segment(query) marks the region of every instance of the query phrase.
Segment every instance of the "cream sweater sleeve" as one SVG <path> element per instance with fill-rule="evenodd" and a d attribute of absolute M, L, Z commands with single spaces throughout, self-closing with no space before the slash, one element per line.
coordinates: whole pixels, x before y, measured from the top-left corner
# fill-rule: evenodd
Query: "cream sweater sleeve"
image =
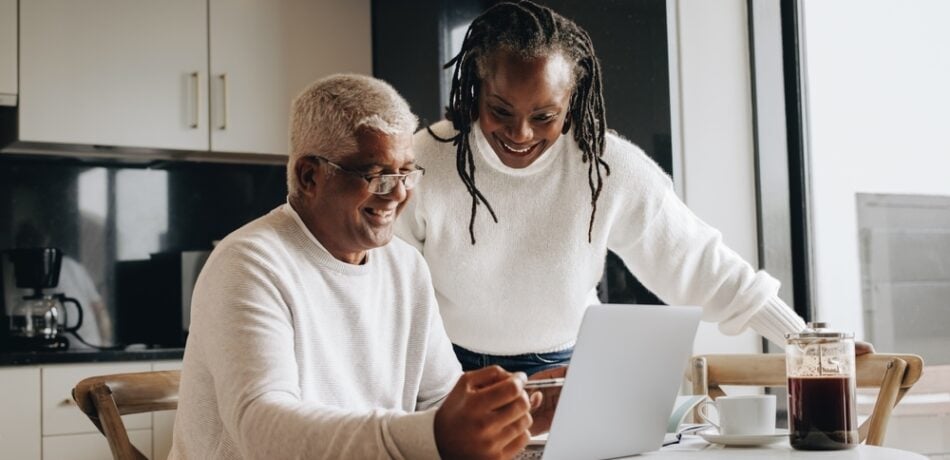
<path fill-rule="evenodd" d="M 805 322 L 778 297 L 779 282 L 763 271 L 758 271 L 722 242 L 722 235 L 693 214 L 672 190 L 668 190 L 657 213 L 648 221 L 641 237 L 633 244 L 622 249 L 621 255 L 646 286 L 668 303 L 703 306 L 703 320 L 718 322 L 721 331 L 730 335 L 737 334 L 747 327 L 751 327 L 771 341 L 781 346 L 785 345 L 784 334 L 804 330 Z"/>
<path fill-rule="evenodd" d="M 704 321 L 718 322 L 722 332 L 733 336 L 749 326 L 774 343 L 785 346 L 784 333 L 801 331 L 805 326 L 803 320 L 788 306 L 777 297 L 780 283 L 763 271 L 757 271 L 739 255 L 724 244 L 720 233 L 697 217 L 679 198 L 668 181 L 655 177 L 651 180 L 642 177 L 635 181 L 645 187 L 630 194 L 648 194 L 638 212 L 622 210 L 611 236 L 611 247 L 644 285 L 669 304 L 702 306 Z M 657 168 L 650 176 L 662 175 L 655 163 L 638 165 L 642 168 Z"/>

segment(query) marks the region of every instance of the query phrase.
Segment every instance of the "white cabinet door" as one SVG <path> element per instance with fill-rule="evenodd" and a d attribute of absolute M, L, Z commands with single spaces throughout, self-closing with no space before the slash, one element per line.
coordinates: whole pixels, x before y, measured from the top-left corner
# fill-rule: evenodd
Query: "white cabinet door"
<path fill-rule="evenodd" d="M 100 460 L 112 458 L 111 450 L 105 437 L 100 432 L 86 434 L 49 436 L 43 438 L 43 460 L 60 460 L 64 459 L 75 460 Z M 151 430 L 144 430 L 129 430 L 128 435 L 131 443 L 149 458 L 167 458 L 152 456 Z"/>
<path fill-rule="evenodd" d="M 41 384 L 39 367 L 24 366 L 20 367 L 0 367 L 0 457 L 13 459 L 38 460 L 41 454 L 40 448 L 41 430 L 39 409 Z"/>
<path fill-rule="evenodd" d="M 167 459 L 171 448 L 173 433 L 174 422 L 176 411 L 152 412 L 152 446 L 155 459 Z M 182 361 L 158 361 L 153 364 L 153 371 L 176 370 L 182 369 Z"/>
<path fill-rule="evenodd" d="M 146 372 L 151 370 L 151 363 L 117 363 L 61 365 L 43 367 L 42 380 L 43 389 L 42 396 L 43 436 L 54 435 L 84 433 L 98 433 L 97 428 L 77 406 L 72 399 L 71 390 L 82 379 L 93 376 L 133 372 Z M 123 422 L 128 430 L 151 428 L 151 414 L 123 415 Z"/>
<path fill-rule="evenodd" d="M 17 0 L 0 0 L 0 105 L 16 105 L 17 80 Z"/>
<path fill-rule="evenodd" d="M 340 72 L 372 73 L 370 0 L 209 0 L 210 30 L 211 149 L 215 151 L 288 154 L 288 119 L 292 99 L 313 81 L 321 77 Z"/>
<path fill-rule="evenodd" d="M 27 141 L 200 150 L 208 150 L 207 99 L 207 0 L 85 0 L 30 0 L 20 2 L 20 140 Z"/>

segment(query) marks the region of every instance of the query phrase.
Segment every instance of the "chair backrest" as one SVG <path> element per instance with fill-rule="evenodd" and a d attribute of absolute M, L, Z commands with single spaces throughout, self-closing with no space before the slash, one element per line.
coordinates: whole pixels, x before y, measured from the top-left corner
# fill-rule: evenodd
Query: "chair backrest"
<path fill-rule="evenodd" d="M 920 377 L 923 366 L 923 359 L 918 355 L 892 354 L 867 354 L 856 358 L 856 384 L 858 388 L 879 388 L 878 396 L 870 416 L 859 428 L 859 439 L 870 445 L 882 445 L 891 411 Z M 707 394 L 713 398 L 723 395 L 721 385 L 780 387 L 787 386 L 785 354 L 712 354 L 692 357 L 689 376 L 694 394 Z"/>
<path fill-rule="evenodd" d="M 121 417 L 123 415 L 166 410 L 173 410 L 177 408 L 180 371 L 175 370 L 118 374 L 90 377 L 79 382 L 72 391 L 73 397 L 79 407 L 105 436 L 115 459 L 144 459 L 147 457 L 132 445 Z"/>

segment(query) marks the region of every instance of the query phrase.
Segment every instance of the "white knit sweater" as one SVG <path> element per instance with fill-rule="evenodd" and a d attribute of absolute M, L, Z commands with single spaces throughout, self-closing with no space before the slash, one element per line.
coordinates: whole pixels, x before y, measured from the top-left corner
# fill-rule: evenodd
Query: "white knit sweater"
<path fill-rule="evenodd" d="M 564 135 L 528 168 L 516 169 L 505 166 L 491 149 L 476 123 L 471 136 L 477 186 L 496 212 L 499 222 L 494 224 L 486 207 L 480 204 L 474 227 L 476 243 L 473 247 L 468 231 L 472 199 L 457 174 L 454 145 L 436 141 L 423 129 L 413 138 L 417 161 L 427 172 L 397 223 L 397 234 L 420 249 L 429 265 L 446 330 L 454 343 L 477 352 L 507 355 L 563 349 L 573 344 L 585 306 L 597 302 L 595 287 L 601 277 L 608 248 L 618 254 L 635 276 L 667 304 L 703 306 L 703 320 L 719 322 L 721 331 L 734 335 L 749 326 L 775 343 L 784 344 L 784 333 L 803 330 L 804 322 L 776 296 L 780 283 L 762 271 L 758 272 L 722 243 L 720 233 L 697 218 L 675 194 L 670 178 L 635 145 L 608 133 L 604 158 L 611 168 L 598 203 L 591 243 L 587 242 L 591 208 L 587 169 L 572 132 Z M 442 138 L 457 134 L 446 120 L 431 127 Z"/>
<path fill-rule="evenodd" d="M 438 458 L 433 431 L 434 407 L 449 392 L 461 373 L 446 336 L 436 306 L 428 270 L 418 252 L 398 239 L 383 247 L 369 251 L 366 263 L 358 266 L 335 260 L 312 236 L 291 206 L 286 204 L 229 235 L 216 248 L 200 274 L 193 297 L 190 335 L 186 347 L 171 457 L 180 459 L 285 458 Z"/>

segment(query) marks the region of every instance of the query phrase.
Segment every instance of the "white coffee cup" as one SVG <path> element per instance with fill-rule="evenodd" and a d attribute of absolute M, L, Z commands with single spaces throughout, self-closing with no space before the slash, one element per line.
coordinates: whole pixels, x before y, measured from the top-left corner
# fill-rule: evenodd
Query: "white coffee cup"
<path fill-rule="evenodd" d="M 698 413 L 702 419 L 716 427 L 721 435 L 770 435 L 775 433 L 776 411 L 776 399 L 774 394 L 755 394 L 749 395 L 721 396 L 713 402 L 705 401 L 698 407 Z M 708 412 L 710 407 L 714 407 L 718 415 L 718 424 Z"/>

